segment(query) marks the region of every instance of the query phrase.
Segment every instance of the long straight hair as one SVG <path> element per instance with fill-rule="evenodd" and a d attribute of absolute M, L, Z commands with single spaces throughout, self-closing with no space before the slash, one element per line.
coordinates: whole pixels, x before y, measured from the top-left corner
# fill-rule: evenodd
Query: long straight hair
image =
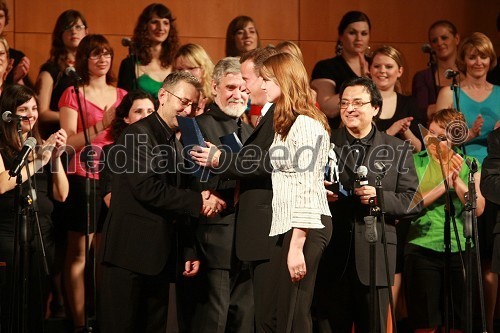
<path fill-rule="evenodd" d="M 315 100 L 310 87 L 307 72 L 302 62 L 296 56 L 286 53 L 279 53 L 272 56 L 265 61 L 261 70 L 261 74 L 264 79 L 273 81 L 281 88 L 281 94 L 276 102 L 274 114 L 274 123 L 275 131 L 285 140 L 292 126 L 299 115 L 305 115 L 319 121 L 329 134 L 330 130 L 326 115 L 315 106 Z"/>

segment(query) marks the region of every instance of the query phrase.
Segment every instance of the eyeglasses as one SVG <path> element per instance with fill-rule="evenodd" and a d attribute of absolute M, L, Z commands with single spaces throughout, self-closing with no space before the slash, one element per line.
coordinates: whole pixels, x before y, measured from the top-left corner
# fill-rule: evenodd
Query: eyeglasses
<path fill-rule="evenodd" d="M 354 101 L 341 100 L 338 105 L 340 109 L 346 109 L 350 106 L 348 105 L 352 105 L 353 109 L 359 109 L 363 107 L 365 105 L 371 103 L 371 101 L 364 102 L 361 100 L 352 100 Z"/>
<path fill-rule="evenodd" d="M 74 30 L 78 32 L 82 31 L 87 27 L 84 25 L 73 25 L 71 26 L 66 26 L 64 29 L 64 31 L 70 31 L 74 29 Z"/>
<path fill-rule="evenodd" d="M 165 90 L 165 91 L 178 99 L 181 103 L 184 108 L 191 106 L 192 111 L 196 111 L 198 108 L 198 103 L 193 102 L 185 98 L 182 98 L 178 96 L 167 90 Z"/>
<path fill-rule="evenodd" d="M 111 58 L 111 53 L 107 51 L 97 54 L 93 54 L 89 55 L 89 59 L 96 60 L 100 59 L 101 57 L 105 57 L 103 58 L 107 59 Z"/>

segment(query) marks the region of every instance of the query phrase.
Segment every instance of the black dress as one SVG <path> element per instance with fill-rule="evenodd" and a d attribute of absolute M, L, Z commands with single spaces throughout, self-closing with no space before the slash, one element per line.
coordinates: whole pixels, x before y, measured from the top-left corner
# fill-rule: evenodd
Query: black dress
<path fill-rule="evenodd" d="M 341 55 L 340 55 L 333 58 L 322 60 L 317 63 L 314 68 L 312 74 L 312 80 L 319 79 L 329 79 L 335 81 L 335 94 L 340 94 L 340 89 L 344 81 L 358 77 L 358 75 L 354 72 Z M 340 116 L 329 119 L 330 128 L 335 129 L 339 127 L 341 121 Z"/>
<path fill-rule="evenodd" d="M 40 73 L 45 71 L 49 73 L 53 81 L 53 87 L 49 106 L 51 111 L 59 111 L 58 103 L 61 96 L 65 90 L 73 84 L 73 80 L 62 71 L 61 71 L 58 65 L 50 60 L 42 65 L 40 69 Z M 47 137 L 61 128 L 58 123 L 53 124 L 41 123 L 41 129 L 43 137 Z"/>
<path fill-rule="evenodd" d="M 0 290 L 1 329 L 7 331 L 10 316 L 14 313 L 14 319 L 19 311 L 11 311 L 11 299 L 21 289 L 18 281 L 14 287 L 14 250 L 15 238 L 16 212 L 14 208 L 15 188 L 0 196 L 0 262 L 5 262 L 5 273 Z M 40 242 L 35 223 L 34 214 L 29 214 L 28 220 L 33 232 L 33 239 L 31 246 L 28 288 L 28 301 L 29 305 L 27 323 L 29 332 L 42 332 L 46 301 L 48 294 L 48 278 L 44 272 Z M 51 193 L 51 175 L 47 168 L 42 171 L 31 177 L 36 190 L 38 207 L 38 215 L 43 236 L 47 261 L 50 269 L 53 263 L 54 253 L 54 244 L 51 217 L 53 206 L 52 201 L 48 198 Z M 13 160 L 4 150 L 0 151 L 6 170 L 11 168 Z M 21 186 L 23 197 L 28 194 L 28 183 L 26 180 Z"/>

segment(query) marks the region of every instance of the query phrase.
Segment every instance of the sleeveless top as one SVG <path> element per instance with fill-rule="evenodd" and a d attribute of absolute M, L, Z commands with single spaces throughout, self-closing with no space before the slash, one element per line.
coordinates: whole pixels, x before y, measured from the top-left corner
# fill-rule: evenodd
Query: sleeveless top
<path fill-rule="evenodd" d="M 480 135 L 465 144 L 466 154 L 476 158 L 480 162 L 482 163 L 487 154 L 487 135 L 494 130 L 495 123 L 500 120 L 500 86 L 493 85 L 492 91 L 486 99 L 480 102 L 478 102 L 472 99 L 461 89 L 458 90 L 459 96 L 459 102 L 460 110 L 463 114 L 466 120 L 469 130 L 479 114 L 481 114 L 484 120 L 484 123 L 480 131 Z M 453 97 L 453 104 L 455 108 L 457 107 L 455 99 Z"/>

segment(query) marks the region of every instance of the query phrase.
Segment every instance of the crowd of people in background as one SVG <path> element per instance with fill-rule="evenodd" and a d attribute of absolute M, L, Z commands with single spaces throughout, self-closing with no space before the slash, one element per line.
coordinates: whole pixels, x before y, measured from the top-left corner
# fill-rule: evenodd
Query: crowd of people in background
<path fill-rule="evenodd" d="M 393 332 L 436 332 L 446 328 L 493 332 L 498 310 L 500 259 L 500 164 L 500 66 L 490 38 L 479 31 L 462 37 L 454 23 L 443 19 L 430 24 L 425 52 L 431 57 L 427 68 L 417 71 L 411 81 L 411 92 L 403 90 L 409 81 L 404 54 L 393 45 L 370 47 L 371 21 L 366 12 L 348 11 L 339 22 L 335 53 L 330 59 L 318 59 L 309 78 L 300 46 L 289 40 L 263 47 L 257 24 L 250 16 L 236 16 L 227 26 L 224 59 L 212 59 L 201 44 L 181 44 L 174 14 L 162 3 L 149 4 L 140 14 L 130 40 L 125 40 L 130 52 L 125 59 L 114 59 L 113 48 L 105 36 L 92 33 L 83 13 L 70 8 L 59 15 L 53 29 L 50 53 L 34 83 L 29 80 L 30 56 L 11 48 L 2 33 L 9 20 L 9 9 L 4 1 L 0 2 L 0 179 L 0 331 L 46 332 L 46 318 L 64 318 L 71 322 L 71 332 L 166 332 L 170 296 L 176 305 L 176 328 L 181 332 Z M 474 267 L 464 279 L 466 256 L 480 258 L 481 278 Z M 470 236 L 463 233 L 472 220 L 480 242 L 469 247 Z M 112 72 L 113 61 L 120 61 L 118 77 Z M 485 328 L 481 321 L 480 302 L 484 302 Z M 203 137 L 194 145 L 193 132 Z M 175 295 L 169 295 L 170 285 L 175 283 Z M 473 279 L 472 290 L 467 289 L 467 279 Z M 468 296 L 475 307 L 467 310 Z"/>

